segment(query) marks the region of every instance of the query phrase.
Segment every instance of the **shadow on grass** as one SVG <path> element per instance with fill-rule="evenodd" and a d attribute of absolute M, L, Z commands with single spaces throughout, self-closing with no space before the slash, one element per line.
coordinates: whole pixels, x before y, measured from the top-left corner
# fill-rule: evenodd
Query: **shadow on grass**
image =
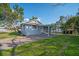
<path fill-rule="evenodd" d="M 0 51 L 0 56 L 3 56 L 1 49 Z"/>
<path fill-rule="evenodd" d="M 3 51 L 1 47 L 2 45 L 1 43 L 0 45 L 0 56 L 3 56 L 2 51 Z"/>
<path fill-rule="evenodd" d="M 16 56 L 16 49 L 17 45 L 14 45 L 11 52 L 11 56 Z"/>
<path fill-rule="evenodd" d="M 21 36 L 21 34 L 17 32 L 12 32 L 10 33 L 9 34 L 9 35 L 16 36 Z"/>
<path fill-rule="evenodd" d="M 16 47 L 19 45 L 15 43 L 15 39 L 12 40 L 12 45 L 11 56 L 15 56 L 16 54 Z"/>

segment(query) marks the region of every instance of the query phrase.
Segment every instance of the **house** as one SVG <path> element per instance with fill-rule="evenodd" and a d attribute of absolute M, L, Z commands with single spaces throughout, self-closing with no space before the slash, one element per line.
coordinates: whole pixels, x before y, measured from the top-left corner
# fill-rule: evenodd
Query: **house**
<path fill-rule="evenodd" d="M 8 32 L 8 30 L 4 27 L 0 27 L 0 32 Z"/>
<path fill-rule="evenodd" d="M 24 35 L 39 35 L 43 33 L 48 34 L 49 37 L 51 30 L 50 29 L 51 27 L 47 25 L 44 25 L 39 21 L 35 19 L 36 20 L 29 20 L 28 22 L 24 23 L 21 24 L 21 33 Z"/>

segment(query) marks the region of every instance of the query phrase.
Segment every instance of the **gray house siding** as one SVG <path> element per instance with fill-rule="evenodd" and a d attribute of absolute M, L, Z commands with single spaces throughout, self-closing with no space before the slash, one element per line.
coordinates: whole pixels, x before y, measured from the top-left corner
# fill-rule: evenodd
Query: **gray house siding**
<path fill-rule="evenodd" d="M 34 28 L 31 26 L 23 26 L 21 30 L 22 34 L 25 35 L 36 35 L 41 34 L 41 31 L 38 29 Z"/>

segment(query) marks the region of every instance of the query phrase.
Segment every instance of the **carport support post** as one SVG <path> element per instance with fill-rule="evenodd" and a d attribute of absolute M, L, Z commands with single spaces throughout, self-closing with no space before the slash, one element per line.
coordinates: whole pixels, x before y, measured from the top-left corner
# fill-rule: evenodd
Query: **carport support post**
<path fill-rule="evenodd" d="M 36 26 L 37 28 L 38 31 L 38 26 Z"/>
<path fill-rule="evenodd" d="M 44 34 L 43 30 L 44 32 L 44 27 L 42 25 L 42 31 Z"/>
<path fill-rule="evenodd" d="M 50 26 L 48 26 L 48 36 L 50 36 Z"/>

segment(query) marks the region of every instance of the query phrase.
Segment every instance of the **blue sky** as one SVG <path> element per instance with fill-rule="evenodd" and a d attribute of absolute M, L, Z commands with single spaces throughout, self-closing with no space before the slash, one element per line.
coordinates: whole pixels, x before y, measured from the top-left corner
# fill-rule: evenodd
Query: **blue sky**
<path fill-rule="evenodd" d="M 79 4 L 77 3 L 71 3 L 57 6 L 53 5 L 53 2 L 52 4 L 48 3 L 50 4 L 46 3 L 19 3 L 18 5 L 24 8 L 24 17 L 27 21 L 27 19 L 33 17 L 31 16 L 35 16 L 39 18 L 40 19 L 40 23 L 41 22 L 44 24 L 49 24 L 54 23 L 59 20 L 60 15 L 61 16 L 64 16 L 75 15 L 79 7 Z M 13 6 L 13 4 L 10 5 Z"/>

